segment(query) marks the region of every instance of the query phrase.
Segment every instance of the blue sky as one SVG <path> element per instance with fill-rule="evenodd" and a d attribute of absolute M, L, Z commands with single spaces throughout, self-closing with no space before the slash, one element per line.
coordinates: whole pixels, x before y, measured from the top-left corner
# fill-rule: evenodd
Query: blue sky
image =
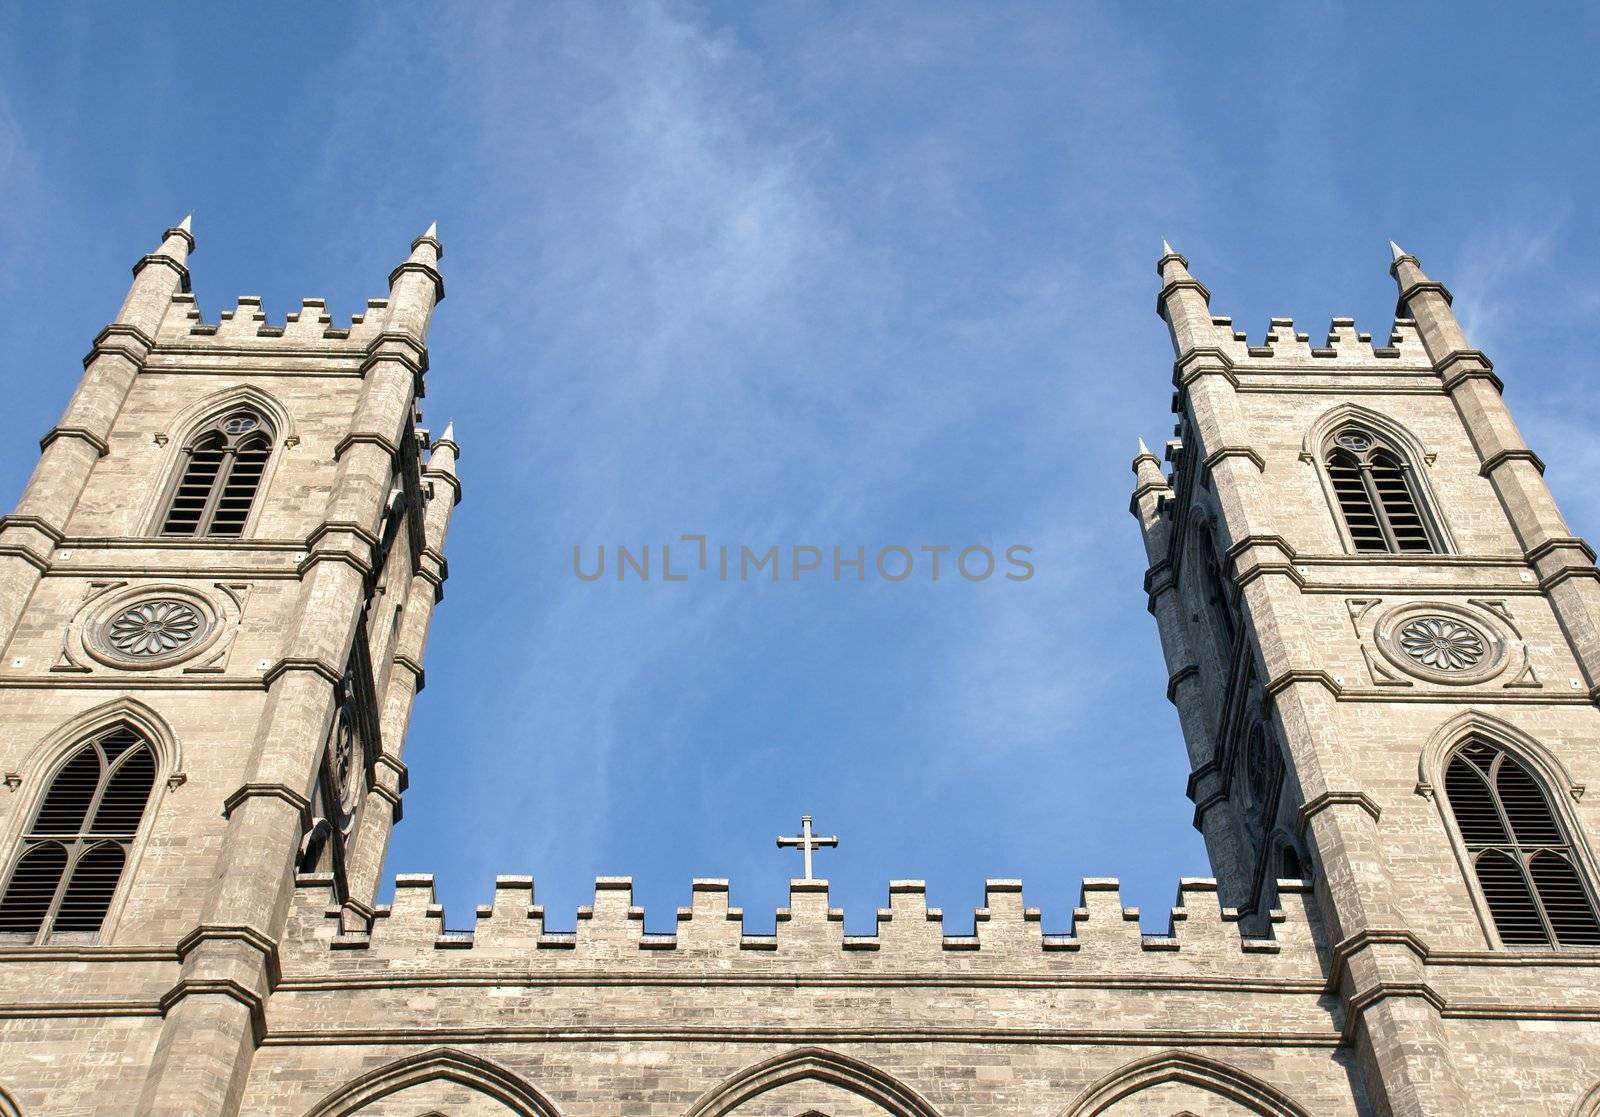
<path fill-rule="evenodd" d="M 337 320 L 359 310 L 428 221 L 439 220 L 449 295 L 434 323 L 427 421 L 456 420 L 466 492 L 450 541 L 451 574 L 406 755 L 413 779 L 388 871 L 434 871 L 453 926 L 467 924 L 497 873 L 533 873 L 552 928 L 570 927 L 597 874 L 632 875 L 651 930 L 669 930 L 695 876 L 727 876 L 753 930 L 769 926 L 799 859 L 772 846 L 807 811 L 843 845 L 818 857 L 852 931 L 868 931 L 891 878 L 923 877 L 955 932 L 969 925 L 986 877 L 1022 876 L 1048 927 L 1064 926 L 1083 875 L 1116 875 L 1157 927 L 1181 876 L 1207 872 L 1183 791 L 1186 768 L 1140 583 L 1144 560 L 1127 504 L 1134 439 L 1168 437 L 1171 349 L 1154 307 L 1158 245 L 1169 237 L 1252 339 L 1278 314 L 1314 335 L 1338 314 L 1379 335 L 1393 315 L 1386 240 L 1393 236 L 1452 288 L 1474 341 L 1494 356 L 1511 402 L 1577 532 L 1596 537 L 1593 325 L 1600 307 L 1595 9 L 1574 4 L 1529 20 L 1500 5 L 641 5 L 51 6 L 0 6 L 0 351 L 5 359 L 0 501 L 10 506 L 139 255 L 184 212 L 195 212 L 194 286 L 206 318 L 256 293 L 275 322 L 307 295 L 325 295 Z M 735 544 L 1034 546 L 1031 582 L 582 583 L 571 574 L 572 546 L 660 544 L 688 532 Z"/>

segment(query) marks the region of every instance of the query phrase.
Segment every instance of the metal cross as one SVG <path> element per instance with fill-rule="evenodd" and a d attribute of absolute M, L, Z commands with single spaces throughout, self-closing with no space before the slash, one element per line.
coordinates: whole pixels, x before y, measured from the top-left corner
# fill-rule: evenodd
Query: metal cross
<path fill-rule="evenodd" d="M 804 880 L 814 880 L 812 869 L 812 856 L 814 848 L 835 847 L 839 844 L 838 836 L 817 836 L 812 833 L 812 816 L 806 814 L 802 819 L 802 835 L 788 837 L 780 836 L 776 839 L 778 847 L 797 847 L 802 850 L 804 862 Z"/>

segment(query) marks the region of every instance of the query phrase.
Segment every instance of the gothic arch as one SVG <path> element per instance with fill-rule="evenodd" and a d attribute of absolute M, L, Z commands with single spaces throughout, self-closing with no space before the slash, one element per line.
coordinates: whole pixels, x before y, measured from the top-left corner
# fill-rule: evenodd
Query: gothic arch
<path fill-rule="evenodd" d="M 560 1117 L 558 1110 L 545 1096 L 507 1070 L 483 1058 L 454 1049 L 440 1048 L 407 1056 L 363 1074 L 327 1096 L 307 1113 L 306 1117 L 341 1117 L 355 1113 L 363 1106 L 412 1086 L 431 1081 L 443 1080 L 466 1086 L 505 1106 L 520 1117 Z"/>
<path fill-rule="evenodd" d="M 169 445 L 181 445 L 194 431 L 219 418 L 226 412 L 237 407 L 249 407 L 259 410 L 272 425 L 278 443 L 292 445 L 298 442 L 290 412 L 274 395 L 253 385 L 239 384 L 213 393 L 193 402 L 173 417 L 161 434 Z"/>
<path fill-rule="evenodd" d="M 166 720 L 151 707 L 133 697 L 121 697 L 79 713 L 59 726 L 34 746 L 25 759 L 19 774 L 23 779 L 23 786 L 37 782 L 41 773 L 53 773 L 55 766 L 65 759 L 66 753 L 88 736 L 109 728 L 120 722 L 129 724 L 142 735 L 155 751 L 159 776 L 170 784 L 184 782 L 181 745 Z"/>
<path fill-rule="evenodd" d="M 1441 786 L 1445 762 L 1451 751 L 1468 736 L 1477 735 L 1512 753 L 1531 767 L 1556 795 L 1558 810 L 1565 810 L 1566 803 L 1580 800 L 1586 789 L 1576 782 L 1564 763 L 1536 739 L 1506 720 L 1477 709 L 1468 709 L 1450 718 L 1434 731 L 1419 754 L 1417 792 L 1435 798 L 1435 788 Z M 1575 819 L 1564 817 L 1563 822 L 1574 823 Z"/>
<path fill-rule="evenodd" d="M 1232 1101 L 1263 1117 L 1310 1117 L 1309 1113 L 1275 1088 L 1224 1063 L 1188 1052 L 1170 1051 L 1146 1057 L 1123 1066 L 1092 1085 L 1062 1113 L 1059 1117 L 1089 1117 L 1106 1112 L 1111 1106 L 1143 1090 L 1168 1083 L 1187 1084 Z"/>
<path fill-rule="evenodd" d="M 59 771 L 88 739 L 120 725 L 128 725 L 140 735 L 154 753 L 156 765 L 154 782 L 128 853 L 114 895 L 105 912 L 101 927 L 102 941 L 115 928 L 127 897 L 129 882 L 136 877 L 149 834 L 165 794 L 185 782 L 180 743 L 167 722 L 154 709 L 132 697 L 120 697 L 77 714 L 44 737 L 28 754 L 16 775 L 20 780 L 12 790 L 18 794 L 0 835 L 0 883 L 10 874 L 13 859 L 31 820 Z M 0 1117 L 9 1117 L 4 1092 L 0 1090 Z"/>
<path fill-rule="evenodd" d="M 1300 458 L 1316 470 L 1329 510 L 1342 537 L 1347 531 L 1324 459 L 1329 441 L 1341 426 L 1354 423 L 1367 427 L 1398 449 L 1411 467 L 1410 475 L 1415 485 L 1417 503 L 1437 533 L 1442 553 L 1457 554 L 1457 548 L 1425 468 L 1433 463 L 1435 457 L 1410 430 L 1384 414 L 1358 404 L 1346 402 L 1330 408 L 1313 421 L 1303 439 Z"/>
<path fill-rule="evenodd" d="M 688 1112 L 685 1117 L 723 1117 L 754 1097 L 791 1082 L 809 1079 L 840 1087 L 873 1102 L 897 1117 L 940 1117 L 932 1105 L 898 1080 L 869 1064 L 837 1052 L 812 1047 L 795 1049 L 746 1068 L 707 1093 Z"/>
<path fill-rule="evenodd" d="M 269 489 L 283 450 L 294 447 L 299 441 L 290 412 L 274 395 L 253 385 L 238 384 L 203 397 L 177 413 L 155 439 L 165 450 L 159 470 L 159 483 L 153 485 L 140 521 L 147 533 L 159 530 L 185 448 L 196 433 L 234 408 L 248 407 L 259 411 L 273 429 L 273 451 L 268 458 L 257 491 L 265 494 Z M 251 512 L 247 526 L 256 520 L 260 503 Z"/>
<path fill-rule="evenodd" d="M 1597 1117 L 1600 1113 L 1600 1083 L 1597 1083 L 1582 1097 L 1571 1111 L 1570 1117 Z"/>
<path fill-rule="evenodd" d="M 1491 944 L 1499 941 L 1493 918 L 1481 893 L 1471 859 L 1443 789 L 1446 763 L 1455 749 L 1471 738 L 1477 738 L 1503 750 L 1528 767 L 1549 793 L 1548 800 L 1578 862 L 1579 876 L 1590 882 L 1600 881 L 1600 869 L 1574 806 L 1584 795 L 1585 785 L 1577 783 L 1564 763 L 1542 743 L 1510 722 L 1476 709 L 1467 709 L 1447 720 L 1433 733 L 1419 754 L 1417 792 L 1432 801 L 1438 813 L 1485 937 Z"/>

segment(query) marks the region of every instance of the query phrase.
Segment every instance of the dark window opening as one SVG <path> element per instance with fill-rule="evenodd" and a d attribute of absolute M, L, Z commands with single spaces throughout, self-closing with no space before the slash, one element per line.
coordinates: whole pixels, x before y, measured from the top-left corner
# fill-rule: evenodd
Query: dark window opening
<path fill-rule="evenodd" d="M 1600 924 L 1592 895 L 1580 873 L 1575 850 L 1554 813 L 1546 791 L 1528 767 L 1496 747 L 1475 739 L 1462 747 L 1450 759 L 1445 773 L 1445 795 L 1470 859 L 1475 876 L 1502 943 L 1515 946 L 1600 946 Z"/>
<path fill-rule="evenodd" d="M 45 942 L 53 935 L 95 935 L 101 930 L 154 785 L 156 766 L 153 750 L 143 738 L 127 727 L 118 727 L 89 740 L 57 772 L 23 838 L 0 901 L 0 941 Z"/>
<path fill-rule="evenodd" d="M 1404 458 L 1364 430 L 1346 427 L 1337 434 L 1325 461 L 1338 508 L 1355 550 L 1360 553 L 1435 553 L 1442 549 L 1437 531 L 1429 521 L 1419 497 L 1416 480 Z"/>
<path fill-rule="evenodd" d="M 194 437 L 183 452 L 180 473 L 169 499 L 160 534 L 174 536 L 237 538 L 242 536 L 271 452 L 272 431 L 255 412 L 245 410 L 231 413 Z"/>

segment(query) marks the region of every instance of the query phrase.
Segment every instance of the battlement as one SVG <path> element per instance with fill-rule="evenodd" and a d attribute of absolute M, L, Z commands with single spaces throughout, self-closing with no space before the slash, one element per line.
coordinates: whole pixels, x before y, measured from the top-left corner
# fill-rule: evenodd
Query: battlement
<path fill-rule="evenodd" d="M 634 904 L 630 877 L 597 878 L 593 903 L 578 909 L 575 932 L 549 932 L 530 876 L 498 876 L 492 903 L 478 906 L 472 931 L 449 930 L 429 873 L 397 876 L 393 901 L 377 908 L 366 932 L 348 933 L 328 875 L 300 876 L 284 953 L 314 971 L 362 966 L 437 966 L 491 964 L 513 958 L 536 969 L 673 966 L 675 957 L 702 967 L 709 959 L 718 972 L 770 970 L 795 961 L 812 970 L 949 969 L 960 973 L 1151 969 L 1198 972 L 1247 966 L 1252 975 L 1309 978 L 1322 972 L 1318 954 L 1325 949 L 1310 887 L 1305 881 L 1279 881 L 1280 907 L 1270 913 L 1270 936 L 1244 935 L 1237 911 L 1218 906 L 1216 881 L 1208 878 L 1183 878 L 1164 934 L 1143 933 L 1138 909 L 1123 906 L 1116 878 L 1086 878 L 1066 933 L 1043 933 L 1039 909 L 1025 906 L 1021 880 L 989 880 L 970 935 L 946 934 L 943 910 L 927 907 L 924 881 L 892 881 L 872 935 L 846 935 L 842 910 L 830 906 L 826 880 L 792 880 L 787 905 L 777 910 L 773 934 L 748 933 L 742 908 L 730 906 L 727 880 L 694 880 L 690 905 L 677 909 L 675 934 L 651 934 L 644 930 L 644 909 Z"/>
<path fill-rule="evenodd" d="M 1389 329 L 1386 344 L 1373 345 L 1373 334 L 1357 330 L 1353 317 L 1332 318 L 1322 344 L 1313 346 L 1309 334 L 1297 330 L 1291 317 L 1271 317 L 1260 343 L 1252 343 L 1244 331 L 1236 330 L 1230 316 L 1210 318 L 1219 346 L 1235 368 L 1264 371 L 1299 368 L 1317 372 L 1331 368 L 1385 372 L 1433 372 L 1415 321 L 1398 317 Z"/>
<path fill-rule="evenodd" d="M 382 331 L 389 303 L 387 298 L 369 299 L 364 310 L 351 316 L 346 322 L 336 325 L 322 297 L 304 297 L 299 309 L 288 313 L 280 324 L 269 322 L 260 295 L 240 295 L 232 308 L 221 311 L 216 321 L 205 322 L 194 295 L 187 291 L 174 294 L 155 340 L 163 347 L 241 348 L 270 347 L 361 350 Z"/>

